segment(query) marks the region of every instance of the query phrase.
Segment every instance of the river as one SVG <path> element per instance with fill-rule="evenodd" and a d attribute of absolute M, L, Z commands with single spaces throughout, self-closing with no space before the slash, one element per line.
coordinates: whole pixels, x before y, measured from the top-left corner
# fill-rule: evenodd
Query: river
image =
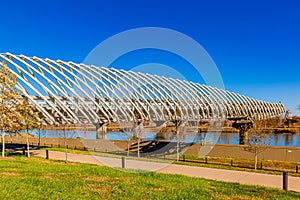
<path fill-rule="evenodd" d="M 205 142 L 221 144 L 239 144 L 239 138 L 238 133 L 219 133 L 211 132 L 205 133 L 187 132 L 179 139 L 183 142 L 189 142 L 187 143 L 196 142 Z M 300 134 L 283 133 L 281 134 L 267 134 L 265 138 L 265 144 L 272 146 L 287 146 L 300 147 Z M 63 131 L 49 130 L 43 130 L 39 131 L 35 130 L 30 133 L 38 137 L 40 135 L 41 138 L 47 137 L 48 138 L 64 138 Z M 95 131 L 87 131 L 85 134 L 84 131 L 66 131 L 67 138 L 77 138 L 77 137 L 89 139 L 96 139 Z M 127 134 L 122 132 L 107 132 L 107 140 L 128 140 L 128 135 L 131 136 L 131 134 Z M 144 132 L 143 135 L 143 140 L 150 141 L 156 139 L 156 133 L 152 132 Z M 170 141 L 177 141 L 173 134 L 167 134 L 165 140 Z"/>

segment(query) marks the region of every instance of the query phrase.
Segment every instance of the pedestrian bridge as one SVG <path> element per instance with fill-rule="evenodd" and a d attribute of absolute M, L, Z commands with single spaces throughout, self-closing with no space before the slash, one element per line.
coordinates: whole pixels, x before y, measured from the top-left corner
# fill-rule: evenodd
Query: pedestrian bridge
<path fill-rule="evenodd" d="M 4 64 L 8 66 L 17 77 L 18 83 L 17 87 L 23 91 L 22 95 L 35 105 L 42 114 L 47 124 L 60 124 L 64 123 L 73 124 L 81 124 L 85 123 L 100 124 L 113 122 L 168 121 L 180 120 L 189 121 L 212 120 L 241 118 L 260 119 L 271 118 L 285 112 L 283 103 L 274 103 L 262 101 L 229 91 L 197 83 L 154 75 L 103 67 L 67 62 L 60 60 L 44 59 L 37 57 L 30 57 L 22 55 L 14 55 L 10 53 L 0 54 L 0 60 Z"/>

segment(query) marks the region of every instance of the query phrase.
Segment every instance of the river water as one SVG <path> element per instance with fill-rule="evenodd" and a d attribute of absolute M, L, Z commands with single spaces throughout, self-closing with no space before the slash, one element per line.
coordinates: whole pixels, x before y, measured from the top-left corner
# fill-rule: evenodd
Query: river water
<path fill-rule="evenodd" d="M 238 133 L 218 133 L 214 132 L 202 133 L 199 134 L 195 132 L 187 132 L 179 139 L 183 142 L 193 143 L 200 142 L 205 142 L 219 144 L 239 144 L 239 137 Z M 281 134 L 267 134 L 265 138 L 265 144 L 272 146 L 287 146 L 300 147 L 300 134 L 283 133 Z M 64 138 L 64 134 L 63 131 L 49 130 L 40 130 L 42 131 L 35 130 L 30 133 L 38 137 L 40 135 L 41 138 L 47 137 L 48 138 Z M 67 138 L 77 138 L 96 139 L 95 131 L 66 131 Z M 131 135 L 130 133 L 118 132 L 107 132 L 107 140 L 127 140 Z M 144 132 L 142 138 L 146 141 L 150 141 L 156 139 L 156 133 L 152 132 Z M 167 134 L 165 140 L 170 141 L 176 141 L 175 135 L 171 134 Z"/>

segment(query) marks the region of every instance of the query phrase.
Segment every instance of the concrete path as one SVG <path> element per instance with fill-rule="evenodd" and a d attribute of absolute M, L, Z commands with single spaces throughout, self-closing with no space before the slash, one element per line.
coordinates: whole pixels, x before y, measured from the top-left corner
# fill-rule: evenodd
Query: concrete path
<path fill-rule="evenodd" d="M 125 168 L 137 169 L 151 171 L 155 171 L 160 173 L 171 174 L 179 174 L 192 177 L 195 177 L 208 179 L 226 182 L 232 182 L 244 184 L 265 186 L 270 187 L 282 189 L 282 175 L 273 175 L 250 172 L 239 171 L 219 169 L 190 166 L 179 165 L 168 163 L 161 163 L 126 159 Z M 122 168 L 122 160 L 119 158 L 112 158 L 96 156 L 89 155 L 75 154 L 68 153 L 68 161 L 86 163 L 95 164 L 103 166 L 117 167 Z M 293 191 L 300 192 L 300 177 L 292 177 L 290 176 L 288 180 L 288 190 Z M 49 158 L 59 160 L 65 160 L 65 152 L 49 151 Z M 36 150 L 32 151 L 33 155 L 45 157 L 45 150 Z"/>

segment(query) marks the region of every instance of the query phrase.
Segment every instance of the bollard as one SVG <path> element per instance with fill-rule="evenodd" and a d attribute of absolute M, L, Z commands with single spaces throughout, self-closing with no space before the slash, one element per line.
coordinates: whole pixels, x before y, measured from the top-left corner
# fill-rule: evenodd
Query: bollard
<path fill-rule="evenodd" d="M 296 173 L 298 173 L 298 165 L 296 165 Z"/>
<path fill-rule="evenodd" d="M 288 191 L 288 172 L 283 172 L 283 190 Z"/>
<path fill-rule="evenodd" d="M 260 166 L 261 171 L 263 168 L 263 163 L 261 161 Z"/>
<path fill-rule="evenodd" d="M 125 168 L 125 158 L 126 157 L 122 156 L 122 168 Z"/>
<path fill-rule="evenodd" d="M 207 165 L 208 161 L 207 157 L 205 157 L 205 158 L 205 162 Z"/>
<path fill-rule="evenodd" d="M 231 166 L 233 166 L 233 160 L 231 158 Z"/>
<path fill-rule="evenodd" d="M 49 159 L 49 152 L 50 151 L 46 150 L 46 159 Z"/>

